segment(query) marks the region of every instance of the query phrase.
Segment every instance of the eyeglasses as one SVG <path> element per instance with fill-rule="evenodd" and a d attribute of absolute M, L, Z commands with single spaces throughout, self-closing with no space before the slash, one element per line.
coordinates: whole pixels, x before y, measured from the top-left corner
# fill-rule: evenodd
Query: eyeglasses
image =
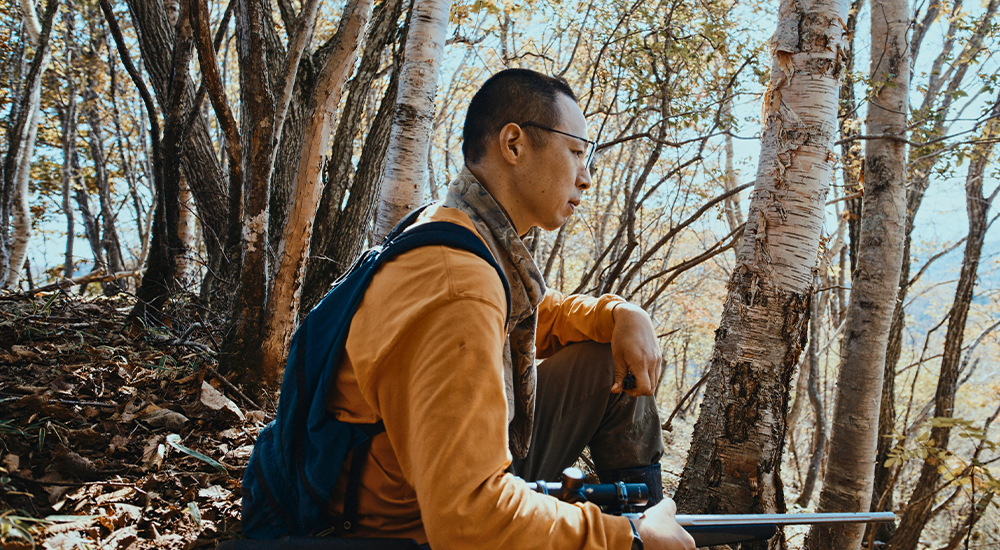
<path fill-rule="evenodd" d="M 547 131 L 556 133 L 580 140 L 589 145 L 585 153 L 585 167 L 589 172 L 592 166 L 595 150 L 596 152 L 596 142 L 590 140 L 585 138 L 531 122 L 526 122 L 518 125 L 523 128 L 528 127 L 533 127 Z"/>

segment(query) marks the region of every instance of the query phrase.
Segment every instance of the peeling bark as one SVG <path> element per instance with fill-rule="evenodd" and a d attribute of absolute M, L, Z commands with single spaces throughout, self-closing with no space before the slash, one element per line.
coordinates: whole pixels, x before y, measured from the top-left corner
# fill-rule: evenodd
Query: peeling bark
<path fill-rule="evenodd" d="M 238 281 L 233 301 L 230 324 L 222 345 L 222 366 L 247 381 L 258 384 L 263 382 L 264 367 L 259 354 L 259 340 L 263 323 L 263 311 L 268 289 L 268 250 L 269 186 L 273 171 L 272 154 L 275 136 L 274 120 L 275 110 L 273 87 L 269 70 L 265 27 L 272 25 L 266 0 L 237 0 L 236 18 L 242 114 L 241 118 L 244 159 L 243 211 L 242 236 L 243 246 Z"/>
<path fill-rule="evenodd" d="M 359 254 L 370 227 L 382 179 L 393 111 L 395 106 L 402 46 L 397 48 L 389 83 L 369 129 L 355 169 L 354 165 L 355 139 L 361 125 L 365 104 L 373 99 L 370 93 L 384 50 L 394 39 L 402 6 L 402 0 L 388 0 L 379 5 L 373 15 L 372 25 L 356 75 L 347 85 L 348 91 L 324 177 L 327 181 L 316 215 L 310 254 L 300 310 L 306 313 L 323 297 L 331 285 Z M 349 188 L 350 194 L 342 209 L 343 199 Z"/>

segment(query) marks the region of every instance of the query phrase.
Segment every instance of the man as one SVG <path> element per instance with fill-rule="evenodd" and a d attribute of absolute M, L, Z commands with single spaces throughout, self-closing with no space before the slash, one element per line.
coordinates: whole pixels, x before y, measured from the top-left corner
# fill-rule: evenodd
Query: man
<path fill-rule="evenodd" d="M 593 144 L 586 140 L 586 122 L 569 87 L 560 81 L 528 70 L 506 70 L 490 78 L 472 100 L 466 122 L 463 147 L 467 168 L 451 184 L 445 201 L 426 210 L 417 222 L 448 221 L 478 233 L 502 267 L 511 288 L 510 318 L 502 284 L 493 267 L 473 254 L 443 246 L 418 248 L 389 262 L 376 274 L 354 319 L 328 408 L 342 421 L 360 423 L 384 422 L 385 432 L 373 437 L 358 491 L 358 536 L 409 537 L 439 550 L 455 548 L 627 548 L 667 549 L 693 548 L 693 540 L 673 521 L 675 506 L 669 499 L 651 508 L 633 524 L 626 518 L 602 514 L 597 506 L 569 504 L 531 491 L 513 473 L 525 479 L 554 479 L 589 445 L 602 480 L 647 481 L 656 498 L 660 497 L 659 459 L 663 449 L 652 392 L 659 374 L 660 352 L 648 314 L 616 297 L 564 296 L 546 286 L 520 237 L 533 227 L 555 231 L 571 216 L 591 182 L 587 161 Z M 334 515 L 341 513 L 347 477 L 343 474 L 330 507 Z M 623 380 L 631 370 L 637 387 L 623 391 Z M 535 368 L 536 354 L 545 361 Z"/>

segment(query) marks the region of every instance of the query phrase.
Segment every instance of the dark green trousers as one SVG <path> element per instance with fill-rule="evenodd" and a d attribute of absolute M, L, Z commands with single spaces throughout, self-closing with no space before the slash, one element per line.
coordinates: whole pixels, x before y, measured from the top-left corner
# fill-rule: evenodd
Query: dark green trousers
<path fill-rule="evenodd" d="M 591 342 L 582 342 L 568 346 L 539 364 L 536 403 L 531 441 L 527 456 L 523 459 L 514 459 L 512 466 L 515 475 L 529 481 L 558 481 L 563 469 L 572 465 L 588 445 L 598 472 L 642 467 L 657 463 L 664 450 L 657 407 L 652 397 L 633 398 L 624 393 L 612 394 L 610 390 L 614 381 L 614 367 L 610 345 Z"/>

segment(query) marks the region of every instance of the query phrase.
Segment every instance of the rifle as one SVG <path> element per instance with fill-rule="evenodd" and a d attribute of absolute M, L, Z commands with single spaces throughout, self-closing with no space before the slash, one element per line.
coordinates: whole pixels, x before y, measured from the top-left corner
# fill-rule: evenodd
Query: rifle
<path fill-rule="evenodd" d="M 675 519 L 694 539 L 698 547 L 714 546 L 769 539 L 776 534 L 778 526 L 810 524 L 833 524 L 890 522 L 896 519 L 893 512 L 876 513 L 827 513 L 781 514 L 677 515 Z M 628 484 L 620 482 L 607 484 L 584 484 L 584 473 L 575 467 L 563 470 L 561 482 L 540 482 L 528 483 L 529 489 L 553 496 L 572 503 L 588 501 L 603 506 L 609 513 L 618 513 L 631 519 L 637 519 L 639 515 L 631 513 L 632 507 L 645 504 L 648 499 L 648 488 L 643 484 Z"/>

